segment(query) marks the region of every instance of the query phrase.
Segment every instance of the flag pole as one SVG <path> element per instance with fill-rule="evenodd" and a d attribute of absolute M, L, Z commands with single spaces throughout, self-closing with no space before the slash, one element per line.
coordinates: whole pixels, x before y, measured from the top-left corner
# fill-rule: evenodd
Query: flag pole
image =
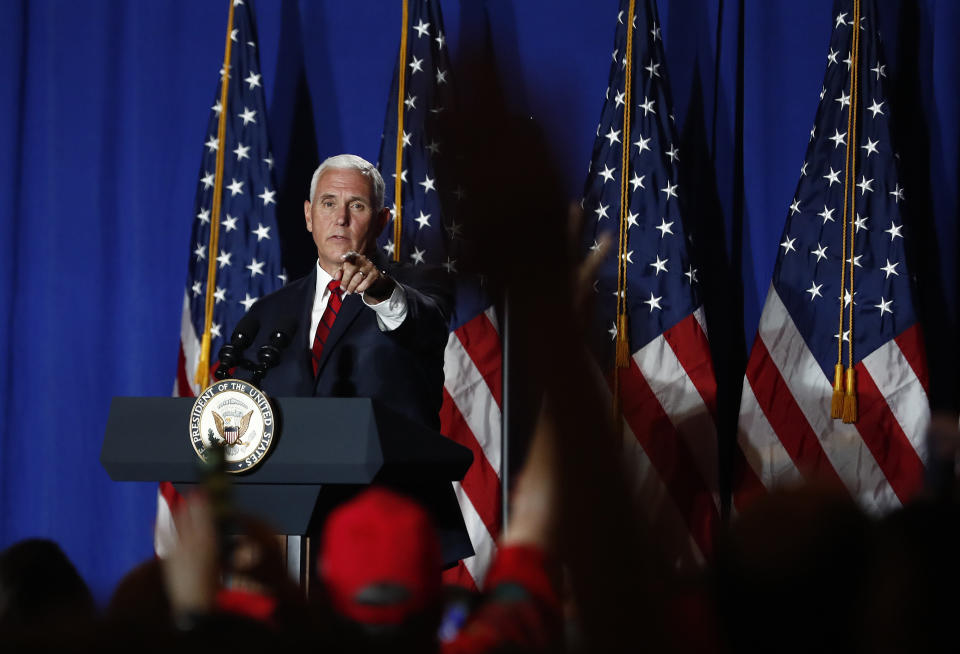
<path fill-rule="evenodd" d="M 408 0 L 402 0 L 402 27 L 398 68 L 397 129 L 395 168 L 394 200 L 395 204 L 394 219 L 394 239 L 393 260 L 398 263 L 400 259 L 400 241 L 402 233 L 402 175 L 404 120 L 405 75 L 408 25 Z"/>
<path fill-rule="evenodd" d="M 220 111 L 218 123 L 217 150 L 211 220 L 207 278 L 205 300 L 204 327 L 201 342 L 199 359 L 194 381 L 201 387 L 205 387 L 210 376 L 210 366 L 211 330 L 215 300 L 214 296 L 216 276 L 216 269 L 223 187 L 224 147 L 226 132 L 227 106 L 231 59 L 234 12 L 234 0 L 229 0 L 229 8 L 220 97 Z"/>

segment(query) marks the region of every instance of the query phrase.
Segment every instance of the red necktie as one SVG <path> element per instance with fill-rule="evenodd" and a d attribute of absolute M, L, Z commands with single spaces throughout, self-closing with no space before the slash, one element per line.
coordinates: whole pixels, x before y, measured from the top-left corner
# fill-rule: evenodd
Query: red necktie
<path fill-rule="evenodd" d="M 340 282 L 337 280 L 331 280 L 326 288 L 330 291 L 330 296 L 326 307 L 318 324 L 312 348 L 312 365 L 314 376 L 316 377 L 324 345 L 336 318 L 338 312 L 342 304 L 342 292 L 340 288 Z"/>

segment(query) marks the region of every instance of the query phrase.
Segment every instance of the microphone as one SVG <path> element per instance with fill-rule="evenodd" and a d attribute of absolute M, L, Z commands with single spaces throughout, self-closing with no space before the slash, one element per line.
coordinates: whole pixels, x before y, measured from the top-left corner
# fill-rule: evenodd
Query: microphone
<path fill-rule="evenodd" d="M 219 380 L 226 379 L 230 374 L 230 369 L 244 363 L 242 356 L 245 349 L 250 346 L 259 331 L 260 325 L 259 321 L 256 317 L 246 314 L 238 323 L 233 332 L 229 343 L 222 346 L 218 353 L 219 365 L 214 374 L 215 378 Z"/>
<path fill-rule="evenodd" d="M 255 386 L 259 386 L 267 371 L 280 363 L 282 351 L 290 345 L 297 330 L 298 323 L 296 317 L 288 316 L 279 321 L 270 332 L 269 343 L 262 345 L 257 352 L 259 364 L 255 369 L 251 383 Z"/>

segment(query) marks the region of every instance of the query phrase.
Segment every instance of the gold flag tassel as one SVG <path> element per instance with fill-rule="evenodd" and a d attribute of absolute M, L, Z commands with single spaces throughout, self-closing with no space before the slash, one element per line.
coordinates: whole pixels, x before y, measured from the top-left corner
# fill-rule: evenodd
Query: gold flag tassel
<path fill-rule="evenodd" d="M 221 201 L 223 190 L 223 175 L 228 95 L 234 10 L 234 1 L 230 0 L 220 97 L 221 109 L 218 122 L 218 134 L 213 197 L 211 216 L 207 282 L 205 298 L 204 327 L 201 340 L 200 355 L 194 381 L 203 388 L 210 381 L 210 368 L 211 331 L 215 300 L 214 295 L 216 276 L 216 264 L 218 253 Z"/>
<path fill-rule="evenodd" d="M 626 272 L 629 222 L 627 219 L 629 206 L 628 177 L 632 92 L 633 19 L 635 10 L 635 0 L 631 0 L 626 25 L 626 42 L 624 82 L 625 88 L 620 186 L 618 269 L 616 328 L 615 375 L 619 369 L 628 367 L 630 358 L 626 293 L 627 295 L 627 276 Z"/>
<path fill-rule="evenodd" d="M 846 381 L 842 417 L 843 423 L 854 423 L 858 418 L 858 408 L 855 373 L 853 357 L 854 337 L 854 296 L 855 228 L 851 224 L 850 231 L 849 286 L 850 298 L 848 327 L 849 331 L 848 352 L 848 366 L 846 370 Z M 856 115 L 859 101 L 858 84 L 859 52 L 860 0 L 854 0 L 852 59 L 851 71 L 852 77 L 851 85 L 850 112 L 852 127 L 848 142 L 854 145 L 850 149 L 850 166 L 855 176 L 857 119 Z M 855 189 L 851 189 L 851 221 L 855 216 Z"/>
<path fill-rule="evenodd" d="M 394 205 L 394 240 L 392 257 L 395 262 L 400 262 L 400 254 L 402 230 L 402 181 L 404 118 L 405 80 L 408 22 L 408 0 L 402 0 L 402 26 L 398 70 L 398 90 L 397 107 L 398 113 L 395 164 Z"/>

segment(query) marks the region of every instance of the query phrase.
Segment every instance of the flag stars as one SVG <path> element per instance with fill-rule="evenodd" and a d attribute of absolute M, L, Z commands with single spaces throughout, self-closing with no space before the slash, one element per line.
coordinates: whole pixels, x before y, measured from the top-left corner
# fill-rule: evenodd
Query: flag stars
<path fill-rule="evenodd" d="M 827 258 L 826 251 L 828 246 L 823 246 L 818 241 L 818 249 L 811 250 L 811 254 L 815 255 L 817 258 L 817 263 L 823 259 Z"/>
<path fill-rule="evenodd" d="M 628 225 L 628 229 L 634 227 L 638 226 L 638 220 L 639 214 L 628 211 L 627 218 Z"/>
<path fill-rule="evenodd" d="M 224 267 L 232 265 L 231 259 L 232 255 L 230 252 L 225 252 L 221 251 L 220 255 L 216 258 L 219 265 L 219 269 L 223 269 Z"/>
<path fill-rule="evenodd" d="M 874 99 L 870 107 L 866 108 L 872 113 L 872 118 L 876 118 L 877 115 L 886 115 L 882 109 L 884 102 L 876 103 L 878 102 Z"/>
<path fill-rule="evenodd" d="M 660 272 L 669 272 L 666 265 L 669 260 L 668 258 L 661 260 L 657 254 L 655 262 L 648 264 L 655 269 L 655 275 L 658 276 Z"/>
<path fill-rule="evenodd" d="M 830 209 L 824 204 L 824 210 L 817 215 L 823 218 L 823 222 L 824 226 L 827 222 L 834 222 L 835 220 L 833 216 L 834 209 Z"/>
<path fill-rule="evenodd" d="M 886 265 L 880 268 L 885 274 L 885 280 L 892 274 L 896 276 L 900 276 L 896 269 L 900 262 L 891 263 L 888 258 L 886 260 Z"/>
<path fill-rule="evenodd" d="M 228 233 L 237 229 L 236 225 L 238 218 L 227 214 L 226 219 L 222 222 L 227 234 Z"/>
<path fill-rule="evenodd" d="M 846 22 L 845 18 L 848 13 L 844 12 L 839 14 L 836 18 L 835 28 L 838 28 L 842 25 L 848 25 L 847 20 Z"/>
<path fill-rule="evenodd" d="M 243 120 L 243 125 L 245 126 L 250 123 L 256 123 L 256 111 L 248 108 L 244 106 L 244 111 L 236 115 Z"/>
<path fill-rule="evenodd" d="M 859 233 L 860 229 L 868 229 L 866 223 L 869 218 L 866 216 L 860 216 L 857 212 L 854 222 L 855 229 L 855 233 Z"/>
<path fill-rule="evenodd" d="M 276 204 L 274 197 L 277 192 L 264 187 L 263 192 L 257 196 L 263 200 L 264 206 L 271 204 Z"/>
<path fill-rule="evenodd" d="M 237 29 L 232 29 L 231 32 L 230 37 L 232 42 L 238 42 L 238 38 L 239 30 Z"/>
<path fill-rule="evenodd" d="M 620 256 L 620 259 L 626 261 L 627 264 L 633 264 L 632 258 L 633 252 L 632 250 L 625 253 Z"/>
<path fill-rule="evenodd" d="M 265 261 L 258 261 L 254 258 L 252 258 L 251 263 L 245 267 L 251 272 L 251 277 L 255 277 L 258 275 L 263 275 L 263 268 L 265 264 Z"/>
<path fill-rule="evenodd" d="M 848 307 L 852 301 L 856 307 L 855 296 L 857 292 L 856 290 L 851 297 L 850 291 L 847 289 L 844 290 L 843 299 L 842 297 L 844 307 Z"/>
<path fill-rule="evenodd" d="M 645 188 L 644 183 L 645 175 L 638 175 L 635 171 L 629 183 L 630 183 L 632 187 L 632 191 L 636 191 L 638 187 L 639 188 Z"/>
<path fill-rule="evenodd" d="M 444 268 L 448 274 L 453 274 L 457 273 L 456 260 L 449 257 L 448 256 L 446 262 L 441 264 Z"/>
<path fill-rule="evenodd" d="M 201 182 L 206 190 L 214 186 L 214 173 L 209 173 L 205 171 L 205 175 L 201 178 Z"/>
<path fill-rule="evenodd" d="M 688 282 L 692 285 L 694 283 L 699 281 L 697 276 L 698 270 L 691 265 L 687 271 L 683 274 L 688 278 Z"/>
<path fill-rule="evenodd" d="M 611 146 L 615 143 L 619 143 L 620 141 L 619 130 L 615 130 L 611 125 L 610 131 L 604 136 L 609 142 L 609 146 Z"/>
<path fill-rule="evenodd" d="M 260 79 L 261 79 L 261 75 L 257 73 L 251 72 L 248 76 L 244 81 L 248 84 L 249 88 L 248 90 L 252 90 L 253 88 L 261 86 Z"/>
<path fill-rule="evenodd" d="M 659 63 L 655 63 L 653 59 L 651 58 L 649 65 L 644 68 L 647 70 L 651 78 L 656 77 L 660 77 L 658 70 L 661 64 Z"/>
<path fill-rule="evenodd" d="M 210 222 L 210 209 L 203 208 L 197 215 L 198 220 L 202 223 L 206 224 Z"/>
<path fill-rule="evenodd" d="M 875 67 L 870 70 L 876 74 L 877 82 L 882 77 L 887 77 L 885 70 L 886 66 L 879 63 L 879 60 Z"/>
<path fill-rule="evenodd" d="M 425 175 L 424 181 L 420 182 L 419 185 L 423 186 L 425 195 L 431 190 L 436 191 L 435 184 L 435 179 L 431 179 L 428 175 Z"/>
<path fill-rule="evenodd" d="M 198 261 L 206 259 L 206 248 L 202 243 L 198 243 L 196 248 L 192 253 L 197 257 Z"/>
<path fill-rule="evenodd" d="M 211 324 L 210 334 L 213 339 L 221 338 L 221 328 L 222 330 L 221 324 L 217 323 Z"/>
<path fill-rule="evenodd" d="M 226 289 L 217 286 L 214 293 L 215 303 L 218 304 L 221 302 L 226 300 L 225 293 L 226 295 Z"/>
<path fill-rule="evenodd" d="M 384 250 L 389 257 L 393 257 L 395 248 L 393 241 L 388 241 L 383 247 Z"/>
<path fill-rule="evenodd" d="M 852 65 L 852 51 L 848 53 L 847 58 L 842 62 L 846 64 L 848 70 L 848 72 Z"/>
<path fill-rule="evenodd" d="M 872 178 L 868 180 L 863 174 L 861 180 L 856 186 L 861 189 L 861 195 L 863 195 L 867 192 L 873 192 L 872 184 L 874 180 Z"/>
<path fill-rule="evenodd" d="M 618 109 L 621 105 L 625 103 L 625 93 L 618 91 L 615 96 L 615 104 Z"/>
<path fill-rule="evenodd" d="M 894 196 L 895 202 L 899 204 L 899 201 L 904 199 L 904 189 L 900 188 L 899 183 L 897 183 L 894 190 L 889 192 L 890 195 Z"/>
<path fill-rule="evenodd" d="M 406 183 L 407 181 L 407 171 L 406 169 L 402 169 L 400 174 L 400 178 L 402 183 Z M 397 177 L 396 173 L 393 173 L 391 177 L 396 178 Z"/>
<path fill-rule="evenodd" d="M 598 222 L 604 218 L 608 218 L 607 211 L 609 209 L 609 205 L 605 205 L 601 202 L 595 212 L 597 215 Z"/>
<path fill-rule="evenodd" d="M 842 340 L 845 342 L 849 342 L 849 334 L 850 334 L 849 330 L 846 330 L 842 332 Z M 841 334 L 834 334 L 834 338 L 837 339 L 841 338 Z"/>
<path fill-rule="evenodd" d="M 673 221 L 667 222 L 662 216 L 660 225 L 654 228 L 661 232 L 661 238 L 663 238 L 668 234 L 672 235 L 674 234 L 671 229 L 671 227 L 674 223 Z"/>
<path fill-rule="evenodd" d="M 434 156 L 438 154 L 440 149 L 440 145 L 437 141 L 432 141 L 424 147 Z"/>
<path fill-rule="evenodd" d="M 827 139 L 835 142 L 835 149 L 841 146 L 846 144 L 845 142 L 846 132 L 840 133 L 838 129 L 835 129 L 835 135 Z"/>
<path fill-rule="evenodd" d="M 839 102 L 841 106 L 841 110 L 846 107 L 850 105 L 850 96 L 842 91 L 840 97 L 835 98 L 835 102 Z"/>
<path fill-rule="evenodd" d="M 655 296 L 652 291 L 648 300 L 644 300 L 643 303 L 648 304 L 650 313 L 655 309 L 662 310 L 662 308 L 660 304 L 660 300 L 662 300 L 662 296 Z"/>
<path fill-rule="evenodd" d="M 640 154 L 645 150 L 652 151 L 649 145 L 648 145 L 652 138 L 652 137 L 645 138 L 640 136 L 638 141 L 633 143 L 639 148 L 638 156 Z"/>
<path fill-rule="evenodd" d="M 411 260 L 413 261 L 415 265 L 424 263 L 425 250 L 421 250 L 418 248 L 414 247 L 414 251 L 410 255 Z"/>
<path fill-rule="evenodd" d="M 231 184 L 227 186 L 231 193 L 231 198 L 239 194 L 242 195 L 243 193 L 243 186 L 244 182 L 231 178 Z"/>
<path fill-rule="evenodd" d="M 809 141 L 811 141 L 815 138 L 816 130 L 816 125 L 813 125 L 811 129 L 809 139 Z"/>
<path fill-rule="evenodd" d="M 671 197 L 678 198 L 676 191 L 678 184 L 672 184 L 672 186 L 668 180 L 666 187 L 660 190 L 667 195 L 667 201 Z"/>
<path fill-rule="evenodd" d="M 837 57 L 839 52 L 834 50 L 831 47 L 828 57 L 828 65 L 838 64 Z"/>
<path fill-rule="evenodd" d="M 419 225 L 418 229 L 422 229 L 424 227 L 429 227 L 430 224 L 429 221 L 431 214 L 426 214 L 421 210 L 418 217 L 414 219 Z"/>
<path fill-rule="evenodd" d="M 675 146 L 671 144 L 671 148 L 665 153 L 670 159 L 673 164 L 679 159 L 679 149 L 675 147 Z"/>
<path fill-rule="evenodd" d="M 452 220 L 449 226 L 445 227 L 445 231 L 446 230 L 450 239 L 455 239 L 459 238 L 462 229 L 459 223 L 454 220 Z"/>
<path fill-rule="evenodd" d="M 272 158 L 272 154 L 269 154 L 265 159 L 264 157 L 263 162 L 267 164 L 269 170 L 272 170 L 274 166 L 274 159 Z"/>
<path fill-rule="evenodd" d="M 211 109 L 219 116 L 219 115 L 222 111 L 222 105 L 220 101 L 218 100 L 212 107 Z"/>
<path fill-rule="evenodd" d="M 209 152 L 213 152 L 218 150 L 219 146 L 219 139 L 213 136 L 211 136 L 205 144 L 209 151 Z"/>
<path fill-rule="evenodd" d="M 779 245 L 784 248 L 784 256 L 791 251 L 795 251 L 794 244 L 797 238 L 790 238 L 787 234 L 784 241 Z"/>
<path fill-rule="evenodd" d="M 264 239 L 270 239 L 269 231 L 271 227 L 262 225 L 259 221 L 258 223 L 257 229 L 251 231 L 251 233 L 257 236 L 258 243 Z"/>
<path fill-rule="evenodd" d="M 661 28 L 654 22 L 650 33 L 655 43 L 658 40 L 662 40 L 661 35 Z"/>
<path fill-rule="evenodd" d="M 804 291 L 811 294 L 810 300 L 811 302 L 817 297 L 822 297 L 820 290 L 824 284 L 819 284 L 819 285 L 812 281 L 811 288 Z"/>
<path fill-rule="evenodd" d="M 611 336 L 611 340 L 615 340 L 617 336 L 618 332 L 616 324 L 614 320 L 611 327 L 608 331 L 608 332 Z"/>
<path fill-rule="evenodd" d="M 612 181 L 614 178 L 614 170 L 605 164 L 604 166 L 604 170 L 599 173 L 604 179 L 604 185 L 608 181 Z"/>
<path fill-rule="evenodd" d="M 839 183 L 839 179 L 838 177 L 840 171 L 834 171 L 831 165 L 830 168 L 830 172 L 822 177 L 828 181 L 831 187 L 833 183 Z"/>
<path fill-rule="evenodd" d="M 403 130 L 401 137 L 402 141 L 401 146 L 403 148 L 411 145 L 411 134 Z"/>
<path fill-rule="evenodd" d="M 438 36 L 434 39 L 438 44 L 438 50 L 442 50 L 445 44 L 445 38 L 442 32 L 438 32 Z"/>
<path fill-rule="evenodd" d="M 807 171 L 808 163 L 804 162 L 801 168 L 801 176 L 805 176 L 807 175 Z"/>
<path fill-rule="evenodd" d="M 436 83 L 439 85 L 443 84 L 447 82 L 447 75 L 446 71 L 444 71 L 438 68 L 436 72 Z"/>
<path fill-rule="evenodd" d="M 417 96 L 408 95 L 404 102 L 408 110 L 409 109 L 415 109 L 416 107 L 415 103 L 416 103 Z"/>
<path fill-rule="evenodd" d="M 846 263 L 851 264 L 855 267 L 862 267 L 859 261 L 863 255 L 855 255 L 851 258 L 846 259 Z"/>
<path fill-rule="evenodd" d="M 790 207 L 791 216 L 800 213 L 800 204 L 799 200 L 795 198 L 793 202 Z"/>
<path fill-rule="evenodd" d="M 249 296 L 249 293 L 245 293 L 244 300 L 239 301 L 239 304 L 243 305 L 245 311 L 249 311 L 252 305 L 255 303 L 258 298 Z"/>
<path fill-rule="evenodd" d="M 236 156 L 238 161 L 249 158 L 249 154 L 250 146 L 244 146 L 242 143 L 238 142 L 238 146 L 233 152 Z"/>
<path fill-rule="evenodd" d="M 892 303 L 892 300 L 885 301 L 884 297 L 882 295 L 879 303 L 873 307 L 880 309 L 880 314 L 881 318 L 885 313 L 891 313 L 893 316 L 893 310 L 889 308 Z"/>
<path fill-rule="evenodd" d="M 423 70 L 422 67 L 423 59 L 419 59 L 414 55 L 410 64 L 407 65 L 411 68 L 411 75 L 412 75 Z"/>
<path fill-rule="evenodd" d="M 200 281 L 196 281 L 191 288 L 194 297 L 199 296 L 202 292 L 202 285 Z"/>
<path fill-rule="evenodd" d="M 904 225 L 898 225 L 892 221 L 889 229 L 884 231 L 889 234 L 892 242 L 898 237 L 902 238 L 901 231 Z"/>
<path fill-rule="evenodd" d="M 423 36 L 428 35 L 428 30 L 430 23 L 425 23 L 421 17 L 417 25 L 411 28 L 418 32 L 418 38 L 422 38 Z"/>
<path fill-rule="evenodd" d="M 877 147 L 880 141 L 872 141 L 868 136 L 867 143 L 860 148 L 866 150 L 866 156 L 868 159 L 870 155 L 878 152 Z"/>
<path fill-rule="evenodd" d="M 650 113 L 656 113 L 654 108 L 655 102 L 654 100 L 650 99 L 645 96 L 643 104 L 637 106 L 644 111 L 644 116 L 646 116 Z"/>

